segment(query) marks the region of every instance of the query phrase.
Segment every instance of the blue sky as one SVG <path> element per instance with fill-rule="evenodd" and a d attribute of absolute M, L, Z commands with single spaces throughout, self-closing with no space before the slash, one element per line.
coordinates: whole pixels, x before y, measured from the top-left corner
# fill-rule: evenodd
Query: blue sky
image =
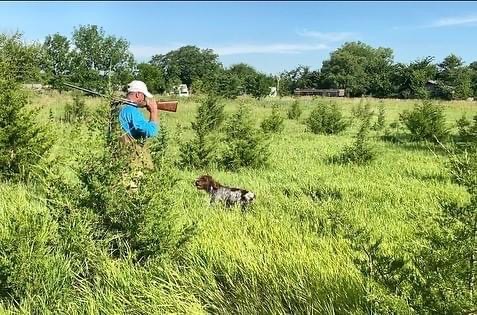
<path fill-rule="evenodd" d="M 219 54 L 220 61 L 226 66 L 240 62 L 245 62 L 266 73 L 276 73 L 303 65 L 318 69 L 331 52 L 347 41 L 360 40 L 374 47 L 388 47 L 393 49 L 396 62 L 407 62 L 430 55 L 439 61 L 452 52 L 461 56 L 466 63 L 477 61 L 477 2 L 276 2 L 0 2 L 0 32 L 22 31 L 25 39 L 31 41 L 43 41 L 46 35 L 57 32 L 70 38 L 74 28 L 80 25 L 95 24 L 103 27 L 106 34 L 124 38 L 130 42 L 131 50 L 138 61 L 148 61 L 152 55 L 169 51 L 185 45 L 195 45 L 202 48 L 210 48 Z"/>

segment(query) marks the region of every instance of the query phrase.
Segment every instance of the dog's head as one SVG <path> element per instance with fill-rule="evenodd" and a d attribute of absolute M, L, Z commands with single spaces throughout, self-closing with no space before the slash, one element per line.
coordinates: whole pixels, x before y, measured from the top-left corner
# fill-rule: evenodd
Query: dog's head
<path fill-rule="evenodd" d="M 256 197 L 254 193 L 249 191 L 244 194 L 243 194 L 242 198 L 246 203 L 250 204 L 254 201 Z"/>
<path fill-rule="evenodd" d="M 210 175 L 203 175 L 196 179 L 195 184 L 196 188 L 202 190 L 210 191 L 212 189 L 210 188 L 217 189 L 218 187 L 218 183 L 215 181 L 213 179 Z"/>

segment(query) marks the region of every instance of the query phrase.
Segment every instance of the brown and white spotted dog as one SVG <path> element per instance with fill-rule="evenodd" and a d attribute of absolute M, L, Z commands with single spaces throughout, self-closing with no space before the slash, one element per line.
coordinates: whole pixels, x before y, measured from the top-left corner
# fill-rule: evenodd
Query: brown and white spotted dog
<path fill-rule="evenodd" d="M 214 180 L 211 176 L 207 175 L 201 175 L 195 182 L 196 187 L 200 190 L 204 190 L 208 192 L 211 198 L 211 203 L 218 202 L 223 202 L 227 206 L 240 205 L 243 209 L 248 206 L 251 205 L 255 198 L 255 194 L 252 192 L 243 189 L 224 186 Z"/>

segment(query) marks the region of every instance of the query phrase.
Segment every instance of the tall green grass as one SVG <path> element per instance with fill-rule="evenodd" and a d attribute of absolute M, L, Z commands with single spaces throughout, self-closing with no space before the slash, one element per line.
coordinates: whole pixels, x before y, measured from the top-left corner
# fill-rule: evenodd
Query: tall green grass
<path fill-rule="evenodd" d="M 249 212 L 243 213 L 237 208 L 226 209 L 220 206 L 210 206 L 208 196 L 194 187 L 193 180 L 200 174 L 199 170 L 177 169 L 174 163 L 179 158 L 179 144 L 192 137 L 191 126 L 199 100 L 193 99 L 180 100 L 177 113 L 160 113 L 161 122 L 168 130 L 168 148 L 164 158 L 177 180 L 173 186 L 156 188 L 167 191 L 170 211 L 181 214 L 181 220 L 197 222 L 197 230 L 180 255 L 153 257 L 144 263 L 136 263 L 132 257 L 113 258 L 104 243 L 95 237 L 94 222 L 89 212 L 57 213 L 47 207 L 48 201 L 36 188 L 20 184 L 0 183 L 0 311 L 27 314 L 63 313 L 72 314 L 365 314 L 374 312 L 370 304 L 369 279 L 361 272 L 350 236 L 351 231 L 362 230 L 372 239 L 382 239 L 381 252 L 401 257 L 413 257 L 421 247 L 428 246 L 421 233 L 432 228 L 432 217 L 441 211 L 440 202 L 447 199 L 463 204 L 468 198 L 465 189 L 453 184 L 445 166 L 446 157 L 422 144 L 395 144 L 379 141 L 379 132 L 370 132 L 370 140 L 377 153 L 375 161 L 365 166 L 331 164 L 326 161 L 352 142 L 360 125 L 354 124 L 340 135 L 316 135 L 306 131 L 305 121 L 314 108 L 314 99 L 300 99 L 300 106 L 303 112 L 298 120 L 284 120 L 284 131 L 271 135 L 269 166 L 258 170 L 245 168 L 235 172 L 211 169 L 211 175 L 223 184 L 247 188 L 256 193 L 258 199 Z M 52 123 L 61 135 L 52 153 L 61 162 L 57 165 L 66 180 L 74 183 L 77 179 L 73 170 L 78 164 L 78 158 L 101 148 L 101 131 L 88 129 L 85 125 L 71 125 L 57 120 Z M 273 103 L 284 116 L 294 99 L 257 100 L 247 99 L 226 102 L 225 112 L 228 116 L 236 111 L 239 102 L 246 102 L 252 109 L 256 127 L 271 114 Z M 65 105 L 73 100 L 69 94 L 33 96 L 33 104 L 42 106 L 42 119 L 48 119 L 50 109 L 58 119 L 62 116 Z M 465 112 L 470 116 L 477 112 L 470 102 L 442 103 L 449 127 Z M 402 110 L 413 108 L 414 102 L 385 99 L 386 122 L 397 120 Z M 359 104 L 359 99 L 334 99 L 346 117 L 351 118 L 352 107 Z M 93 112 L 100 103 L 95 99 L 86 99 L 86 109 Z M 376 113 L 380 102 L 368 100 Z M 59 216 L 68 217 L 66 221 L 59 222 Z M 408 305 L 410 301 L 403 300 L 399 302 Z"/>

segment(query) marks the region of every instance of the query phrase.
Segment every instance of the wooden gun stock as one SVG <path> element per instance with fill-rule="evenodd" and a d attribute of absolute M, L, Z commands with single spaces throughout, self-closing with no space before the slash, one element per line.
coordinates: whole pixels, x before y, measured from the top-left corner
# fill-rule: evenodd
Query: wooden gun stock
<path fill-rule="evenodd" d="M 167 101 L 159 100 L 161 101 L 156 101 L 158 110 L 166 111 L 171 112 L 175 112 L 177 111 L 177 107 L 178 101 Z"/>

